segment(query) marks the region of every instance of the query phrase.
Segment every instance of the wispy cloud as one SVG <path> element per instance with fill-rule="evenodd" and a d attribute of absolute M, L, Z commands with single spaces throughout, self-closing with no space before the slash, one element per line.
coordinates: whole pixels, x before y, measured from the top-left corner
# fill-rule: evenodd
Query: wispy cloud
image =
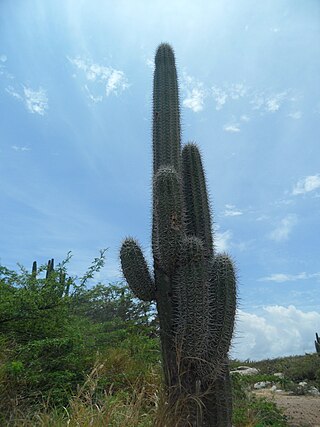
<path fill-rule="evenodd" d="M 293 112 L 288 114 L 288 117 L 293 118 L 291 119 L 297 120 L 301 119 L 302 115 L 302 112 L 300 111 L 295 111 Z"/>
<path fill-rule="evenodd" d="M 212 88 L 212 94 L 214 99 L 216 103 L 216 110 L 221 110 L 223 106 L 224 106 L 228 99 L 228 93 L 224 90 L 221 88 L 214 86 Z"/>
<path fill-rule="evenodd" d="M 184 72 L 183 77 L 182 88 L 185 93 L 185 97 L 183 101 L 183 105 L 187 108 L 191 109 L 195 112 L 199 112 L 203 110 L 204 106 L 204 101 L 207 95 L 207 93 L 204 87 L 203 83 L 197 80 L 193 77 Z"/>
<path fill-rule="evenodd" d="M 30 113 L 35 113 L 43 116 L 47 111 L 49 107 L 48 104 L 48 99 L 46 91 L 41 87 L 37 90 L 32 89 L 31 87 L 23 86 L 22 92 L 12 86 L 8 86 L 6 89 L 6 92 L 15 98 L 23 102 L 25 106 Z"/>
<path fill-rule="evenodd" d="M 297 223 L 297 216 L 293 214 L 290 214 L 281 220 L 279 225 L 269 234 L 269 238 L 273 240 L 278 242 L 287 240 L 293 228 Z"/>
<path fill-rule="evenodd" d="M 231 217 L 235 216 L 239 216 L 243 214 L 243 212 L 238 209 L 233 205 L 228 204 L 224 206 L 226 208 L 224 212 L 224 216 L 231 216 Z"/>
<path fill-rule="evenodd" d="M 1 54 L 0 57 L 0 62 L 5 63 L 7 60 L 7 56 L 5 54 Z"/>
<path fill-rule="evenodd" d="M 261 110 L 268 113 L 275 113 L 280 110 L 280 109 L 285 102 L 292 102 L 296 99 L 290 95 L 291 90 L 286 90 L 284 91 L 275 93 L 271 93 L 267 91 L 254 92 L 249 95 L 250 101 L 249 101 L 252 106 L 253 110 Z"/>
<path fill-rule="evenodd" d="M 18 93 L 19 92 L 12 87 L 14 86 L 9 86 L 5 89 L 7 93 L 16 98 L 20 100 L 23 100 L 22 96 Z"/>
<path fill-rule="evenodd" d="M 88 96 L 91 100 L 92 102 L 97 103 L 102 101 L 103 100 L 103 96 L 99 95 L 95 96 L 93 95 L 88 87 L 89 86 L 85 84 L 84 87 L 85 91 L 86 91 Z"/>
<path fill-rule="evenodd" d="M 11 148 L 15 151 L 22 151 L 20 152 L 30 151 L 31 149 L 29 147 L 25 146 L 20 146 L 12 145 Z"/>
<path fill-rule="evenodd" d="M 228 230 L 224 232 L 216 232 L 215 235 L 215 246 L 217 251 L 220 252 L 226 252 L 230 246 L 232 237 L 232 232 L 229 230 Z"/>
<path fill-rule="evenodd" d="M 34 90 L 29 87 L 24 87 L 23 90 L 25 103 L 27 108 L 30 113 L 36 113 L 41 115 L 45 114 L 48 108 L 48 98 L 46 92 L 43 88 L 39 88 L 38 90 Z"/>
<path fill-rule="evenodd" d="M 254 314 L 239 310 L 238 313 L 238 321 L 236 331 L 236 338 L 232 355 L 243 360 L 248 359 L 256 360 L 296 354 L 303 354 L 306 352 L 314 352 L 314 332 L 320 325 L 320 314 L 315 311 L 305 312 L 290 304 L 288 307 L 275 305 L 265 307 L 261 315 Z"/>
<path fill-rule="evenodd" d="M 212 96 L 215 101 L 216 105 L 216 110 L 221 110 L 228 101 L 233 100 L 238 100 L 242 98 L 247 95 L 248 88 L 242 83 L 229 83 L 231 84 L 226 84 L 221 87 L 215 86 L 217 85 L 212 86 L 211 91 Z"/>
<path fill-rule="evenodd" d="M 320 174 L 315 174 L 317 175 L 311 175 L 301 179 L 297 183 L 294 187 L 292 194 L 295 195 L 304 194 L 315 190 L 320 188 Z"/>
<path fill-rule="evenodd" d="M 99 64 L 78 56 L 74 58 L 68 57 L 67 58 L 72 65 L 82 72 L 87 82 L 84 86 L 84 88 L 89 98 L 94 102 L 100 102 L 103 100 L 103 96 L 118 95 L 130 86 L 127 77 L 123 71 L 115 69 L 112 67 Z M 98 92 L 97 96 L 92 92 Z"/>
<path fill-rule="evenodd" d="M 230 123 L 232 124 L 227 124 L 223 126 L 224 131 L 232 133 L 237 133 L 241 131 L 240 127 L 238 123 L 232 123 L 234 124 Z"/>
<path fill-rule="evenodd" d="M 284 282 L 296 281 L 301 280 L 316 279 L 320 279 L 320 272 L 316 273 L 312 273 L 300 272 L 302 273 L 294 274 L 276 273 L 269 276 L 263 277 L 258 280 L 261 281 L 269 281 L 281 283 Z"/>
<path fill-rule="evenodd" d="M 273 113 L 279 110 L 283 102 L 286 98 L 287 94 L 287 92 L 283 92 L 275 94 L 274 94 L 267 98 L 265 102 L 265 107 L 266 111 Z"/>

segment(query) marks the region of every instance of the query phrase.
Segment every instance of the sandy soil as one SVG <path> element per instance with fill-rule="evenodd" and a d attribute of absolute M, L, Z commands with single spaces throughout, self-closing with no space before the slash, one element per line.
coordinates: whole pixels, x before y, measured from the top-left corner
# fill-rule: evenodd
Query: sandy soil
<path fill-rule="evenodd" d="M 254 392 L 258 396 L 265 397 L 276 403 L 278 407 L 282 408 L 285 414 L 288 418 L 289 425 L 292 427 L 320 427 L 320 396 L 315 397 L 313 396 L 299 396 L 291 395 L 285 392 L 275 393 L 268 390 L 259 390 Z"/>

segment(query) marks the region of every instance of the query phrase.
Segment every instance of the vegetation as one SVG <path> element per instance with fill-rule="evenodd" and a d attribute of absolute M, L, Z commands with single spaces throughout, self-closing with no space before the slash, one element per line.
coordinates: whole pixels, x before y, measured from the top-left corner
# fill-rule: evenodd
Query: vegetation
<path fill-rule="evenodd" d="M 179 421 L 179 413 L 174 423 L 168 424 L 166 399 L 161 364 L 158 324 L 152 304 L 138 301 L 126 286 L 120 283 L 106 285 L 89 283 L 89 278 L 102 266 L 104 258 L 103 253 L 88 270 L 92 272 L 80 278 L 67 276 L 66 263 L 61 264 L 47 276 L 47 265 L 39 267 L 36 275 L 22 269 L 18 273 L 0 266 L 0 425 L 23 427 L 110 426 L 151 427 L 176 426 Z M 283 418 L 274 405 L 249 396 L 247 383 L 237 379 L 233 381 L 234 414 L 233 423 L 236 427 L 253 426 L 284 426 L 278 422 Z M 61 268 L 65 274 L 65 282 L 70 288 L 61 292 Z"/>
<path fill-rule="evenodd" d="M 153 95 L 153 219 L 152 246 L 155 271 L 151 274 L 138 243 L 133 238 L 126 238 L 121 249 L 121 258 L 123 273 L 130 287 L 137 297 L 144 301 L 156 301 L 160 327 L 162 358 L 168 405 L 168 417 L 179 414 L 179 425 L 232 427 L 232 397 L 227 355 L 233 333 L 236 305 L 236 280 L 232 262 L 226 254 L 221 255 L 215 254 L 211 226 L 211 218 L 205 179 L 199 148 L 193 143 L 186 144 L 181 151 L 179 102 L 177 76 L 173 51 L 169 44 L 161 44 L 156 52 Z"/>

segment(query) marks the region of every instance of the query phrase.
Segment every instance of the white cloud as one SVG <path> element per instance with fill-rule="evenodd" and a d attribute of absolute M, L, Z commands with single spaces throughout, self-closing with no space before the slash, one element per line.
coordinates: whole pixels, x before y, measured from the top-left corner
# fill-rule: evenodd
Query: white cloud
<path fill-rule="evenodd" d="M 7 56 L 5 54 L 1 54 L 0 57 L 0 61 L 4 63 L 5 62 L 7 61 Z"/>
<path fill-rule="evenodd" d="M 240 128 L 238 123 L 233 123 L 235 124 L 228 124 L 224 125 L 223 130 L 224 128 L 224 131 L 232 133 L 236 133 L 240 132 L 241 129 Z"/>
<path fill-rule="evenodd" d="M 290 114 L 289 112 L 288 117 L 290 117 L 295 120 L 299 120 L 302 116 L 302 112 L 300 111 L 296 111 L 291 113 Z"/>
<path fill-rule="evenodd" d="M 216 232 L 215 235 L 215 247 L 218 252 L 226 252 L 230 246 L 231 241 L 232 237 L 232 232 L 229 230 L 228 230 L 224 232 Z"/>
<path fill-rule="evenodd" d="M 287 95 L 287 92 L 282 92 L 273 95 L 269 97 L 265 100 L 265 107 L 266 111 L 273 113 L 279 110 L 281 105 L 285 99 Z"/>
<path fill-rule="evenodd" d="M 232 84 L 227 84 L 223 86 L 223 88 L 216 86 L 212 86 L 211 91 L 213 97 L 216 103 L 216 110 L 221 110 L 228 100 L 239 100 L 244 97 L 247 93 L 247 89 L 243 83 L 230 83 Z"/>
<path fill-rule="evenodd" d="M 155 64 L 154 60 L 150 58 L 146 58 L 145 60 L 145 64 L 151 69 L 154 70 L 155 68 Z"/>
<path fill-rule="evenodd" d="M 67 57 L 70 63 L 75 66 L 78 70 L 82 71 L 87 82 L 84 87 L 90 99 L 94 102 L 101 102 L 103 98 L 99 86 L 102 86 L 105 96 L 107 97 L 113 94 L 117 95 L 122 92 L 130 86 L 128 80 L 123 71 L 114 69 L 113 67 L 97 64 L 79 56 L 75 58 Z M 99 95 L 93 95 L 93 91 L 96 92 L 99 91 Z"/>
<path fill-rule="evenodd" d="M 30 113 L 36 113 L 40 115 L 44 115 L 48 109 L 48 98 L 45 90 L 41 86 L 38 90 L 34 90 L 29 87 L 23 86 L 23 90 L 20 94 L 18 90 L 11 86 L 8 86 L 5 91 L 15 98 L 23 102 L 25 106 Z"/>
<path fill-rule="evenodd" d="M 247 89 L 243 83 L 234 83 L 236 84 L 231 84 L 228 88 L 229 96 L 230 98 L 236 100 L 241 98 L 245 96 L 247 92 Z"/>
<path fill-rule="evenodd" d="M 225 207 L 226 208 L 224 212 L 224 216 L 239 216 L 243 214 L 243 212 L 238 209 L 233 205 L 226 204 Z"/>
<path fill-rule="evenodd" d="M 290 92 L 293 92 L 289 89 L 284 91 L 276 93 L 271 93 L 267 91 L 253 92 L 249 95 L 250 99 L 250 103 L 252 106 L 253 110 L 263 110 L 269 113 L 274 113 L 280 110 L 281 106 L 286 102 L 293 102 L 297 99 L 291 96 Z M 297 111 L 288 115 L 293 118 L 300 118 L 298 114 L 302 112 Z"/>
<path fill-rule="evenodd" d="M 250 104 L 254 105 L 253 106 L 252 108 L 255 110 L 260 110 L 264 104 L 265 102 L 265 98 L 264 93 L 253 93 L 251 96 Z"/>
<path fill-rule="evenodd" d="M 250 117 L 246 115 L 242 115 L 240 118 L 241 120 L 245 122 L 249 122 L 250 121 Z"/>
<path fill-rule="evenodd" d="M 300 272 L 302 273 L 294 274 L 276 273 L 269 276 L 263 277 L 258 280 L 261 281 L 269 281 L 281 283 L 284 282 L 301 280 L 316 279 L 320 279 L 320 272 L 316 273 L 312 273 Z"/>
<path fill-rule="evenodd" d="M 88 96 L 94 103 L 100 102 L 104 99 L 103 98 L 101 95 L 95 96 L 93 95 L 87 85 L 84 85 L 84 87 L 86 91 Z"/>
<path fill-rule="evenodd" d="M 106 89 L 106 96 L 108 96 L 113 93 L 117 94 L 118 90 L 122 91 L 129 87 L 128 82 L 127 82 L 124 74 L 122 71 L 116 70 L 113 69 L 108 79 L 107 78 Z"/>
<path fill-rule="evenodd" d="M 315 331 L 320 329 L 320 313 L 314 311 L 304 312 L 291 305 L 287 307 L 281 306 L 268 306 L 263 309 L 262 315 L 253 314 L 240 310 L 238 312 L 238 320 L 236 330 L 236 337 L 232 355 L 242 360 L 248 359 L 255 360 L 301 354 L 308 352 L 315 352 L 314 345 L 314 337 Z"/>
<path fill-rule="evenodd" d="M 320 188 L 320 174 L 315 174 L 317 175 L 311 175 L 304 178 L 298 181 L 294 188 L 292 192 L 293 195 L 305 194 L 305 193 L 313 191 L 319 188 Z"/>
<path fill-rule="evenodd" d="M 14 145 L 10 147 L 15 151 L 22 151 L 20 152 L 30 151 L 30 148 L 26 146 L 18 146 Z"/>
<path fill-rule="evenodd" d="M 43 88 L 40 87 L 39 90 L 34 90 L 29 87 L 24 87 L 23 90 L 24 94 L 24 98 L 25 104 L 27 108 L 30 113 L 36 113 L 40 115 L 44 115 L 45 114 L 47 109 L 48 109 L 48 98 L 46 92 Z"/>
<path fill-rule="evenodd" d="M 293 228 L 297 223 L 297 216 L 293 214 L 289 214 L 284 218 L 281 221 L 278 227 L 275 228 L 269 235 L 270 239 L 280 242 L 281 241 L 287 240 Z"/>
<path fill-rule="evenodd" d="M 191 109 L 195 112 L 203 111 L 204 106 L 204 101 L 207 95 L 206 91 L 204 87 L 203 83 L 190 76 L 185 72 L 183 74 L 182 90 L 183 89 L 186 95 L 183 101 L 183 106 Z"/>
<path fill-rule="evenodd" d="M 7 93 L 16 98 L 20 100 L 22 100 L 22 96 L 11 86 L 9 86 L 5 89 Z"/>
<path fill-rule="evenodd" d="M 204 101 L 205 95 L 203 90 L 197 88 L 193 88 L 188 94 L 187 99 L 186 97 L 183 101 L 183 105 L 188 108 L 192 109 L 194 112 L 198 112 L 203 110 L 204 105 Z"/>
<path fill-rule="evenodd" d="M 214 99 L 216 103 L 216 110 L 221 110 L 228 98 L 228 95 L 226 91 L 222 89 L 215 86 L 213 86 L 212 89 L 212 94 Z"/>

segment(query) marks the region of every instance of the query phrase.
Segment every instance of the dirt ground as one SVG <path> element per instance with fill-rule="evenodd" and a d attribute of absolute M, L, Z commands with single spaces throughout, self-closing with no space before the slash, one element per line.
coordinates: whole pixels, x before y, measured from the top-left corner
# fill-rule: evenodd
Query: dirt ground
<path fill-rule="evenodd" d="M 320 427 L 320 396 L 315 397 L 313 396 L 299 396 L 291 395 L 285 392 L 275 393 L 268 390 L 259 390 L 254 392 L 258 396 L 265 397 L 276 403 L 278 407 L 283 409 L 285 414 L 288 418 L 289 425 L 292 427 Z"/>

